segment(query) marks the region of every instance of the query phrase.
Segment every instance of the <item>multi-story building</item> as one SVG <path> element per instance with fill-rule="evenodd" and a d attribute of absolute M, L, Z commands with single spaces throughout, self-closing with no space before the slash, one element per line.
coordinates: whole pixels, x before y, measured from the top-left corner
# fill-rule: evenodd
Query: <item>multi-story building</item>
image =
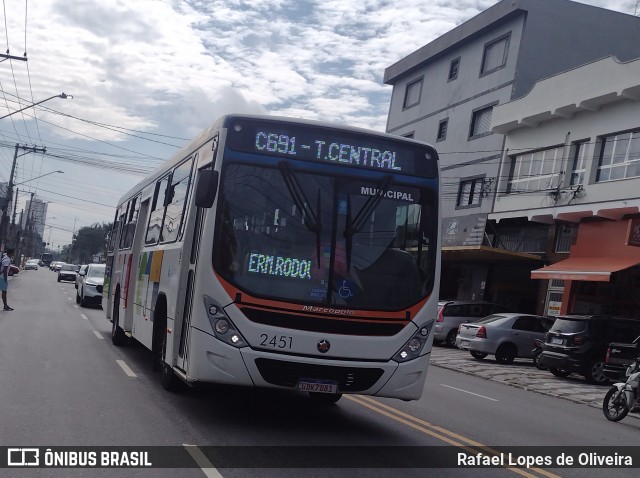
<path fill-rule="evenodd" d="M 504 147 L 504 136 L 491 130 L 493 111 L 495 107 L 526 95 L 537 81 L 612 54 L 623 62 L 640 57 L 640 18 L 567 0 L 503 0 L 387 68 L 383 81 L 393 86 L 386 132 L 416 138 L 434 144 L 440 153 L 442 184 L 442 263 L 441 298 L 486 299 L 501 302 L 523 311 L 533 312 L 540 307 L 536 288 L 532 288 L 529 271 L 543 266 L 548 230 L 536 227 L 522 228 L 528 221 L 502 222 L 488 221 L 500 180 L 500 168 Z"/>
<path fill-rule="evenodd" d="M 542 279 L 538 297 L 546 313 L 607 313 L 640 318 L 640 303 L 637 292 L 640 282 L 640 149 L 640 59 L 622 63 L 611 56 L 540 81 L 525 96 L 495 108 L 492 117 L 492 131 L 505 135 L 505 152 L 500 168 L 498 192 L 490 219 L 519 227 L 525 235 L 535 228 L 553 239 L 547 247 L 549 266 L 528 271 L 533 279 Z"/>

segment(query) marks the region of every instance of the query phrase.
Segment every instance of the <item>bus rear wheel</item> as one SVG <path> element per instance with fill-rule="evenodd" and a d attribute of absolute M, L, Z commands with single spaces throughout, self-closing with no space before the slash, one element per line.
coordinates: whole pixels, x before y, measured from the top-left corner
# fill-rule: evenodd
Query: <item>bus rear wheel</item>
<path fill-rule="evenodd" d="M 119 304 L 119 291 L 115 295 L 112 311 L 112 331 L 111 336 L 113 345 L 117 346 L 121 346 L 126 345 L 127 339 L 123 329 L 119 325 L 119 313 L 120 309 Z"/>

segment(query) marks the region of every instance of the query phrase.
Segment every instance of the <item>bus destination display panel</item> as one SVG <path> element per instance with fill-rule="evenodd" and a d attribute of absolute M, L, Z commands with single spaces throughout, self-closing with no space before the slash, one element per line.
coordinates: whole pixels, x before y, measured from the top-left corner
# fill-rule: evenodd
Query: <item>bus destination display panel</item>
<path fill-rule="evenodd" d="M 380 137 L 374 134 L 368 135 L 355 132 L 337 132 L 329 128 L 298 125 L 276 122 L 235 119 L 229 125 L 227 145 L 230 149 L 245 152 L 271 155 L 280 157 L 325 163 L 339 164 L 368 169 L 428 177 L 435 177 L 437 173 L 436 166 L 437 156 L 432 148 L 420 145 L 412 145 Z"/>

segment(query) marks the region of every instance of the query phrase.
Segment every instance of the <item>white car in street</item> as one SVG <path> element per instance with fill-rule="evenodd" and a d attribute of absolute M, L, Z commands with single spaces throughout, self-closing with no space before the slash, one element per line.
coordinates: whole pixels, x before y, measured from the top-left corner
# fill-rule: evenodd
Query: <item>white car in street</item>
<path fill-rule="evenodd" d="M 84 307 L 90 304 L 95 304 L 100 305 L 102 301 L 102 294 L 106 264 L 89 264 L 85 270 L 80 272 L 81 276 L 81 280 L 77 285 L 76 303 L 77 303 Z"/>

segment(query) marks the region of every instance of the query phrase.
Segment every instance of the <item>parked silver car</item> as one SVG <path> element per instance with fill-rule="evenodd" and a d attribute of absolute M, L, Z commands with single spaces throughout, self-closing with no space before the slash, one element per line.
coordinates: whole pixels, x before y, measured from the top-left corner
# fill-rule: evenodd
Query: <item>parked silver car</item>
<path fill-rule="evenodd" d="M 533 358 L 534 339 L 543 339 L 545 334 L 552 326 L 556 319 L 547 317 L 517 313 L 504 313 L 491 315 L 471 323 L 464 323 L 460 325 L 455 345 L 464 350 L 469 350 L 473 357 L 480 360 L 489 355 L 495 355 L 496 362 L 504 364 L 511 364 L 515 358 Z"/>
<path fill-rule="evenodd" d="M 437 344 L 443 342 L 450 346 L 455 346 L 457 331 L 460 324 L 466 322 L 471 322 L 495 313 L 506 312 L 511 312 L 507 307 L 493 303 L 481 301 L 470 301 L 456 300 L 454 301 L 440 301 L 438 304 L 438 314 L 434 329 L 434 343 Z"/>
<path fill-rule="evenodd" d="M 92 304 L 97 305 L 102 303 L 102 296 L 104 277 L 106 266 L 105 264 L 89 264 L 84 272 L 82 277 L 82 281 L 78 284 L 76 298 L 76 303 L 79 303 L 83 307 Z"/>

